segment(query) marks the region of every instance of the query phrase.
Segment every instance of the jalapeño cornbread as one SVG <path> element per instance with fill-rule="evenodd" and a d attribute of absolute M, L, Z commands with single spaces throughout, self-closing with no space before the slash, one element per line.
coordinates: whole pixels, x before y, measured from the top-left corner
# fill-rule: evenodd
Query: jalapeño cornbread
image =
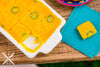
<path fill-rule="evenodd" d="M 88 21 L 78 26 L 77 28 L 82 38 L 85 39 L 90 37 L 97 33 L 97 31 L 93 25 L 90 21 Z"/>
<path fill-rule="evenodd" d="M 24 47 L 22 43 L 31 35 L 36 38 L 34 42 L 36 44 L 40 43 L 39 47 L 38 45 L 38 50 L 41 45 L 42 44 L 46 42 L 49 38 L 55 31 L 57 28 L 61 23 L 61 19 L 54 14 L 45 4 L 38 0 L 0 0 L 0 8 L 3 10 L 0 10 L 0 26 L 6 30 L 18 43 L 22 44 L 23 47 L 29 52 L 33 52 L 31 51 L 33 50 L 29 51 L 30 49 L 30 48 L 28 49 L 27 45 L 26 48 L 24 44 Z M 36 48 L 35 50 L 37 50 Z"/>
<path fill-rule="evenodd" d="M 29 37 L 30 33 L 30 31 L 23 25 L 19 22 L 17 24 L 12 27 L 9 31 L 9 32 L 14 38 L 16 40 L 20 43 L 27 39 Z"/>
<path fill-rule="evenodd" d="M 11 16 L 3 10 L 0 10 L 0 26 L 6 30 L 9 31 L 7 30 L 11 29 L 11 27 L 15 25 L 18 21 L 19 20 L 17 20 Z M 14 20 L 13 21 L 13 19 L 14 19 Z"/>

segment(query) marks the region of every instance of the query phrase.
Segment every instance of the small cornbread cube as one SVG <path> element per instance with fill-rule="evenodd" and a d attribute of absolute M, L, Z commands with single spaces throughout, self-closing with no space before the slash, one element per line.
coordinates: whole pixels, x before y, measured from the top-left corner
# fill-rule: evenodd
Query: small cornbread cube
<path fill-rule="evenodd" d="M 16 0 L 16 2 L 8 7 L 8 8 L 5 9 L 5 13 L 6 12 L 11 16 L 17 19 L 18 20 L 22 19 L 25 14 L 26 14 L 27 9 L 26 6 L 28 6 L 23 3 L 25 2 L 22 2 L 18 0 L 19 1 Z"/>
<path fill-rule="evenodd" d="M 34 4 L 31 4 L 28 8 L 31 13 L 35 13 L 34 12 L 38 14 L 38 18 L 41 20 L 44 19 L 45 16 L 49 13 L 50 9 L 44 4 L 40 1 L 38 1 L 34 7 Z"/>
<path fill-rule="evenodd" d="M 35 13 L 28 12 L 27 13 L 23 18 L 21 21 L 22 24 L 24 25 L 30 30 L 34 29 L 34 25 L 37 26 L 35 25 L 36 23 L 40 24 L 40 19 L 38 17 L 38 13 L 34 12 Z"/>
<path fill-rule="evenodd" d="M 12 37 L 19 43 L 21 43 L 29 37 L 30 33 L 30 32 L 24 25 L 19 22 L 14 26 L 13 27 L 9 32 Z"/>
<path fill-rule="evenodd" d="M 15 25 L 18 21 L 14 18 L 7 14 L 5 11 L 1 10 L 0 11 L 0 26 L 8 31 L 9 29 Z M 12 18 L 13 18 L 13 19 L 12 20 Z"/>
<path fill-rule="evenodd" d="M 77 28 L 82 38 L 85 39 L 90 37 L 97 33 L 97 31 L 93 25 L 90 21 L 88 21 L 78 26 Z"/>

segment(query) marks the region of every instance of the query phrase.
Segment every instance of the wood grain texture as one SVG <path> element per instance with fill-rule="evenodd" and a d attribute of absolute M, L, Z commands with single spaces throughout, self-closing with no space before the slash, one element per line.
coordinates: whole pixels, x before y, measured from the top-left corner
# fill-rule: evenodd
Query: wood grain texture
<path fill-rule="evenodd" d="M 16 64 L 29 64 L 33 63 L 31 64 L 36 63 L 34 64 L 49 63 L 62 62 L 66 62 L 81 61 L 87 61 L 96 60 L 100 60 L 100 54 L 96 57 L 93 59 L 90 58 L 86 56 L 80 52 L 74 49 L 68 45 L 62 42 L 61 42 L 55 47 L 56 48 L 52 50 L 49 54 L 44 54 L 40 53 L 37 55 L 38 56 L 32 59 L 27 58 L 18 48 L 13 45 L 15 44 L 13 44 L 0 33 L 0 64 L 2 64 L 6 59 L 2 54 L 3 51 L 7 56 L 10 56 L 13 52 L 15 53 L 13 57 L 10 59 Z M 48 4 L 58 12 L 61 16 L 67 20 L 71 13 L 73 9 L 73 7 L 71 7 L 65 6 L 59 3 L 55 0 L 45 0 Z M 94 9 L 95 10 L 99 12 L 100 12 L 100 0 L 90 0 L 92 1 L 87 4 L 87 5 Z"/>

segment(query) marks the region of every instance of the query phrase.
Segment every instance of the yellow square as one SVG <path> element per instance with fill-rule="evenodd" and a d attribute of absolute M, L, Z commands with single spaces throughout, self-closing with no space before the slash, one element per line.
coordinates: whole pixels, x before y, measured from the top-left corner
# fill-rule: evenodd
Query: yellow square
<path fill-rule="evenodd" d="M 90 21 L 88 21 L 78 26 L 77 28 L 82 38 L 85 39 L 90 37 L 97 33 L 97 31 L 93 25 Z"/>
<path fill-rule="evenodd" d="M 32 30 L 33 29 L 35 24 L 38 23 L 40 23 L 41 22 L 39 18 L 38 17 L 35 19 L 34 20 L 31 16 L 31 14 L 32 13 L 28 12 L 27 13 L 23 18 L 21 21 L 21 23 L 25 25 L 29 30 Z"/>
<path fill-rule="evenodd" d="M 12 37 L 19 43 L 23 42 L 23 41 L 29 37 L 30 33 L 30 32 L 24 25 L 19 22 L 20 23 L 18 23 L 14 26 L 13 27 L 9 32 Z"/>
<path fill-rule="evenodd" d="M 9 29 L 15 25 L 18 21 L 14 18 L 12 17 L 2 10 L 0 10 L 0 26 L 8 31 Z M 12 20 L 12 18 L 13 18 L 13 19 Z"/>
<path fill-rule="evenodd" d="M 38 1 L 34 7 L 34 4 L 30 5 L 29 8 L 28 8 L 31 13 L 35 12 L 38 13 L 38 16 L 41 21 L 46 15 L 47 15 L 50 10 L 47 6 L 40 1 Z"/>
<path fill-rule="evenodd" d="M 17 0 L 19 1 L 16 0 L 16 3 L 15 3 L 11 5 L 7 8 L 5 9 L 5 13 L 6 12 L 11 16 L 19 20 L 23 18 L 27 11 L 26 5 L 27 6 L 24 2 Z"/>

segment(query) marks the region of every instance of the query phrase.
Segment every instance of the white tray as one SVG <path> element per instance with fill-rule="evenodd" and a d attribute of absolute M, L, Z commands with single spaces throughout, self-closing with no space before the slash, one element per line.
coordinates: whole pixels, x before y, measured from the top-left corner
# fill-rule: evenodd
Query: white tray
<path fill-rule="evenodd" d="M 41 46 L 41 47 L 37 52 L 33 53 L 27 52 L 21 45 L 20 43 L 19 45 L 15 39 L 13 39 L 13 37 L 2 28 L 0 26 L 0 32 L 5 36 L 17 47 L 24 53 L 27 57 L 32 58 L 34 57 L 40 52 L 47 54 L 48 53 L 61 41 L 62 37 L 60 31 L 60 29 L 64 26 L 65 22 L 66 22 L 64 18 L 63 18 L 54 10 L 46 3 L 44 2 L 46 1 L 40 0 L 41 1 L 48 7 L 49 7 L 54 14 L 60 18 L 61 18 L 62 22 L 61 24 L 52 35 L 47 41 L 46 43 Z M 29 39 L 31 40 L 32 38 L 30 35 Z M 28 43 L 28 45 L 29 45 L 29 44 Z M 34 45 L 34 44 L 33 43 L 33 45 Z"/>

